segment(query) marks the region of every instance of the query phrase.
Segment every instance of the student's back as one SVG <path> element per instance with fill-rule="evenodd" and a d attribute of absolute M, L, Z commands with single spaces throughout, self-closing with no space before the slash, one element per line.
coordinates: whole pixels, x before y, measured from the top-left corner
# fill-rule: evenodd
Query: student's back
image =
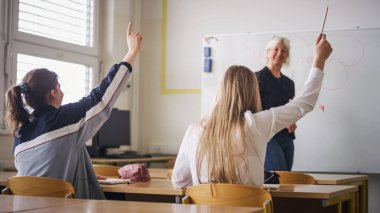
<path fill-rule="evenodd" d="M 172 180 L 175 187 L 181 188 L 200 183 L 228 183 L 262 185 L 264 180 L 264 172 L 263 163 L 265 159 L 266 145 L 270 138 L 279 131 L 290 124 L 294 123 L 308 112 L 312 110 L 317 100 L 322 83 L 324 63 L 331 53 L 332 49 L 324 35 L 317 38 L 313 65 L 308 78 L 300 94 L 291 102 L 283 106 L 261 111 L 260 97 L 255 74 L 247 68 L 242 66 L 232 66 L 228 69 L 219 85 L 216 102 L 211 114 L 200 122 L 190 125 L 183 139 L 174 168 Z"/>
<path fill-rule="evenodd" d="M 130 22 L 128 29 L 127 41 L 129 48 L 128 52 L 120 63 L 113 66 L 97 88 L 92 90 L 89 96 L 83 98 L 78 102 L 62 105 L 63 94 L 56 73 L 43 68 L 29 71 L 19 85 L 15 85 L 8 90 L 6 95 L 7 111 L 7 122 L 14 134 L 14 145 L 15 165 L 18 171 L 18 176 L 42 176 L 62 179 L 70 182 L 75 188 L 77 198 L 105 199 L 104 195 L 99 186 L 96 175 L 93 170 L 91 160 L 85 147 L 85 142 L 91 139 L 109 117 L 111 109 L 133 70 L 131 66 L 139 52 L 141 40 L 141 34 L 132 31 Z M 29 108 L 34 109 L 31 114 Z"/>

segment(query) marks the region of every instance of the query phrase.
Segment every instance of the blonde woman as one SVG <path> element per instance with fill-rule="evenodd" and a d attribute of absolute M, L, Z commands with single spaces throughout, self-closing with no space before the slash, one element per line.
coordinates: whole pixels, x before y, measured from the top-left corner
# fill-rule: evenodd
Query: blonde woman
<path fill-rule="evenodd" d="M 225 73 L 219 85 L 216 102 L 210 115 L 200 121 L 189 126 L 182 142 L 173 171 L 172 181 L 175 188 L 185 188 L 194 184 L 207 183 L 230 183 L 239 184 L 262 185 L 264 181 L 264 172 L 263 163 L 265 159 L 267 142 L 279 131 L 295 122 L 313 109 L 317 100 L 320 91 L 323 78 L 323 70 L 326 59 L 330 56 L 332 49 L 324 34 L 320 34 L 316 40 L 312 67 L 303 89 L 299 95 L 286 105 L 261 111 L 260 97 L 256 75 L 250 70 L 243 66 L 231 66 Z"/>
<path fill-rule="evenodd" d="M 283 74 L 281 70 L 283 66 L 289 65 L 290 58 L 290 42 L 287 38 L 279 36 L 275 36 L 267 43 L 266 53 L 267 65 L 261 70 L 256 73 L 257 75 L 261 100 L 263 110 L 267 110 L 273 107 L 276 107 L 284 105 L 294 98 L 295 94 L 295 88 L 293 80 Z M 266 153 L 265 166 L 265 170 L 270 171 L 291 171 L 293 163 L 294 151 L 294 144 L 296 124 L 292 124 L 286 127 L 273 136 L 268 143 Z"/>

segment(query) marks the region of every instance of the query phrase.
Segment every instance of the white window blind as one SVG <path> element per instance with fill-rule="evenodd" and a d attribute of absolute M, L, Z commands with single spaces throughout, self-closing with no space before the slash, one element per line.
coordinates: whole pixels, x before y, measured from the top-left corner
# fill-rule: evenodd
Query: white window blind
<path fill-rule="evenodd" d="M 99 0 L 0 0 L 1 7 L 0 14 L 0 35 L 3 35 L 4 29 L 7 30 L 4 26 L 10 26 L 9 38 L 6 40 L 8 46 L 7 52 L 4 46 L 0 45 L 0 57 L 4 53 L 0 64 L 6 64 L 9 69 L 1 70 L 4 75 L 0 77 L 0 92 L 4 93 L 11 86 L 20 82 L 27 72 L 33 69 L 43 67 L 48 69 L 57 73 L 61 87 L 64 93 L 63 104 L 75 102 L 88 94 L 96 82 L 99 62 L 98 36 L 99 4 Z M 0 100 L 0 116 L 4 117 L 5 113 L 4 96 Z M 5 128 L 4 120 L 0 120 L 0 131 Z"/>
<path fill-rule="evenodd" d="M 92 47 L 94 40 L 93 31 L 94 25 L 93 12 L 94 14 L 93 0 L 19 0 L 19 6 L 18 31 L 57 40 L 88 47 Z"/>
<path fill-rule="evenodd" d="M 93 73 L 93 69 L 90 67 L 81 64 L 71 63 L 39 57 L 22 54 L 17 54 L 17 84 L 20 83 L 27 72 L 33 69 L 43 67 L 55 72 L 58 76 L 59 81 L 61 85 L 61 89 L 64 93 L 63 104 L 79 101 L 83 97 L 89 94 L 90 88 L 94 87 L 91 82 Z"/>

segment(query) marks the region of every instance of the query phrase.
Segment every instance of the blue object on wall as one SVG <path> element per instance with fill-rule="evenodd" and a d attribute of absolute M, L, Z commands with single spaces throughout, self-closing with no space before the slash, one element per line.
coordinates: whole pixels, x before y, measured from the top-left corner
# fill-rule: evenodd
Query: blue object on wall
<path fill-rule="evenodd" d="M 204 72 L 211 72 L 212 66 L 212 59 L 208 58 L 205 58 L 204 61 Z"/>
<path fill-rule="evenodd" d="M 211 48 L 209 47 L 204 47 L 204 57 L 210 57 L 211 55 Z"/>

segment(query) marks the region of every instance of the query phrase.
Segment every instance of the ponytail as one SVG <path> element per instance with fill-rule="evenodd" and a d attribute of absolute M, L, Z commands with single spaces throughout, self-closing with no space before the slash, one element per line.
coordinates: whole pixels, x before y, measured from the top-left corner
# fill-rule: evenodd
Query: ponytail
<path fill-rule="evenodd" d="M 48 99 L 49 92 L 57 85 L 57 74 L 45 68 L 39 68 L 30 71 L 25 75 L 22 81 L 19 85 L 13 86 L 6 92 L 6 104 L 7 112 L 5 117 L 7 124 L 11 129 L 14 136 L 16 136 L 18 129 L 26 124 L 30 123 L 33 117 L 30 111 L 43 107 L 49 104 Z"/>
<path fill-rule="evenodd" d="M 7 124 L 11 129 L 14 136 L 15 136 L 17 131 L 19 127 L 26 124 L 30 122 L 31 117 L 32 117 L 23 101 L 22 97 L 22 93 L 26 93 L 27 92 L 27 88 L 26 84 L 22 83 L 22 84 L 14 86 L 11 87 L 6 93 L 6 101 L 7 113 L 5 117 Z"/>

